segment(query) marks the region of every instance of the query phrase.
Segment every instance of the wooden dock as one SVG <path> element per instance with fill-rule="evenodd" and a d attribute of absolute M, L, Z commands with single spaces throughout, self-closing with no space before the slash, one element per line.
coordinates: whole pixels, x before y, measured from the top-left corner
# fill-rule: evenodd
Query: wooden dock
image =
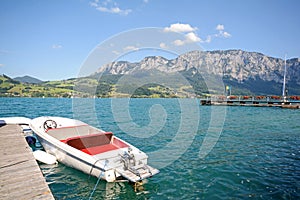
<path fill-rule="evenodd" d="M 22 199 L 45 200 L 55 200 L 37 163 L 23 135 L 21 127 L 17 125 L 7 125 L 0 127 L 0 153 L 1 157 L 0 162 L 0 200 L 15 200 Z"/>
<path fill-rule="evenodd" d="M 248 99 L 244 99 L 240 97 L 232 99 L 233 98 L 226 98 L 222 97 L 224 98 L 212 98 L 200 99 L 200 104 L 203 105 L 211 105 L 232 106 L 241 106 L 262 107 L 276 107 L 292 109 L 300 109 L 300 100 L 292 100 L 284 101 L 280 99 L 272 99 L 268 97 L 264 97 L 256 98 L 252 97 Z"/>

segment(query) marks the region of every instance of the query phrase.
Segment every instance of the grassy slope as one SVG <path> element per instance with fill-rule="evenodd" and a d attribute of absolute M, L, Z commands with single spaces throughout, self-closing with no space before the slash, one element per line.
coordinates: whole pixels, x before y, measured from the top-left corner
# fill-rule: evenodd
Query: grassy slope
<path fill-rule="evenodd" d="M 4 96 L 8 97 L 12 96 L 27 97 L 70 97 L 74 96 L 83 97 L 132 97 L 155 98 L 193 97 L 201 97 L 209 95 L 205 82 L 200 76 L 187 74 L 181 74 L 188 82 L 178 81 L 178 76 L 175 76 L 152 72 L 151 76 L 143 74 L 143 77 L 133 76 L 107 75 L 102 75 L 100 78 L 95 76 L 75 79 L 76 78 L 59 81 L 49 81 L 38 84 L 21 83 L 10 78 L 4 75 L 0 76 L 0 96 Z M 233 89 L 231 94 L 238 95 L 278 95 L 280 88 L 278 84 L 271 83 L 264 83 L 260 81 L 250 81 L 242 84 L 229 80 L 223 80 L 225 85 L 231 85 Z M 290 90 L 290 95 L 299 95 L 297 90 Z M 210 86 L 214 86 L 213 81 Z M 211 89 L 210 92 L 214 93 Z"/>

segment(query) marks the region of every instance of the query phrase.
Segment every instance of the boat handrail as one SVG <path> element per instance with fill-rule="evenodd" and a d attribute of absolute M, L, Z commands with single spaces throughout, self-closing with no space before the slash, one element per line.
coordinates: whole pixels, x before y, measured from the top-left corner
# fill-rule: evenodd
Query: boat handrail
<path fill-rule="evenodd" d="M 78 125 L 66 126 L 61 126 L 60 124 L 60 127 L 52 128 L 45 130 L 45 132 L 59 130 L 64 129 L 77 128 L 91 126 L 87 124 L 80 124 L 82 125 Z"/>

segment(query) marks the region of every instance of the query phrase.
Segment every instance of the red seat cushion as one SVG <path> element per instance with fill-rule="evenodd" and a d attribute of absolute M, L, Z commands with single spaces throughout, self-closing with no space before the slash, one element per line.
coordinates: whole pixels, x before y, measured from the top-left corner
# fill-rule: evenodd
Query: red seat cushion
<path fill-rule="evenodd" d="M 80 149 L 82 151 L 90 155 L 94 155 L 109 151 L 118 149 L 120 147 L 113 145 L 115 144 L 107 144 L 105 145 L 92 147 Z"/>
<path fill-rule="evenodd" d="M 109 151 L 118 149 L 128 147 L 128 145 L 120 140 L 116 138 L 113 138 L 113 134 L 111 132 L 107 132 L 107 133 L 94 134 L 82 136 L 78 136 L 70 138 L 63 140 L 59 140 L 62 142 L 66 143 L 66 144 L 90 155 L 94 155 Z"/>

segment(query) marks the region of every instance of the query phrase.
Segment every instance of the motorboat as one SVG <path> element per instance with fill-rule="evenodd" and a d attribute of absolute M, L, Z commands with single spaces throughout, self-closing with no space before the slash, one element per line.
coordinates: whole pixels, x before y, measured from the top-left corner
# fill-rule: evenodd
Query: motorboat
<path fill-rule="evenodd" d="M 54 155 L 59 162 L 88 174 L 105 180 L 108 182 L 123 181 L 138 182 L 144 179 L 151 177 L 160 171 L 150 166 L 147 164 L 148 156 L 143 152 L 134 146 L 117 137 L 111 132 L 107 132 L 87 124 L 78 120 L 60 117 L 38 117 L 30 121 L 30 127 L 34 132 L 47 153 Z"/>

